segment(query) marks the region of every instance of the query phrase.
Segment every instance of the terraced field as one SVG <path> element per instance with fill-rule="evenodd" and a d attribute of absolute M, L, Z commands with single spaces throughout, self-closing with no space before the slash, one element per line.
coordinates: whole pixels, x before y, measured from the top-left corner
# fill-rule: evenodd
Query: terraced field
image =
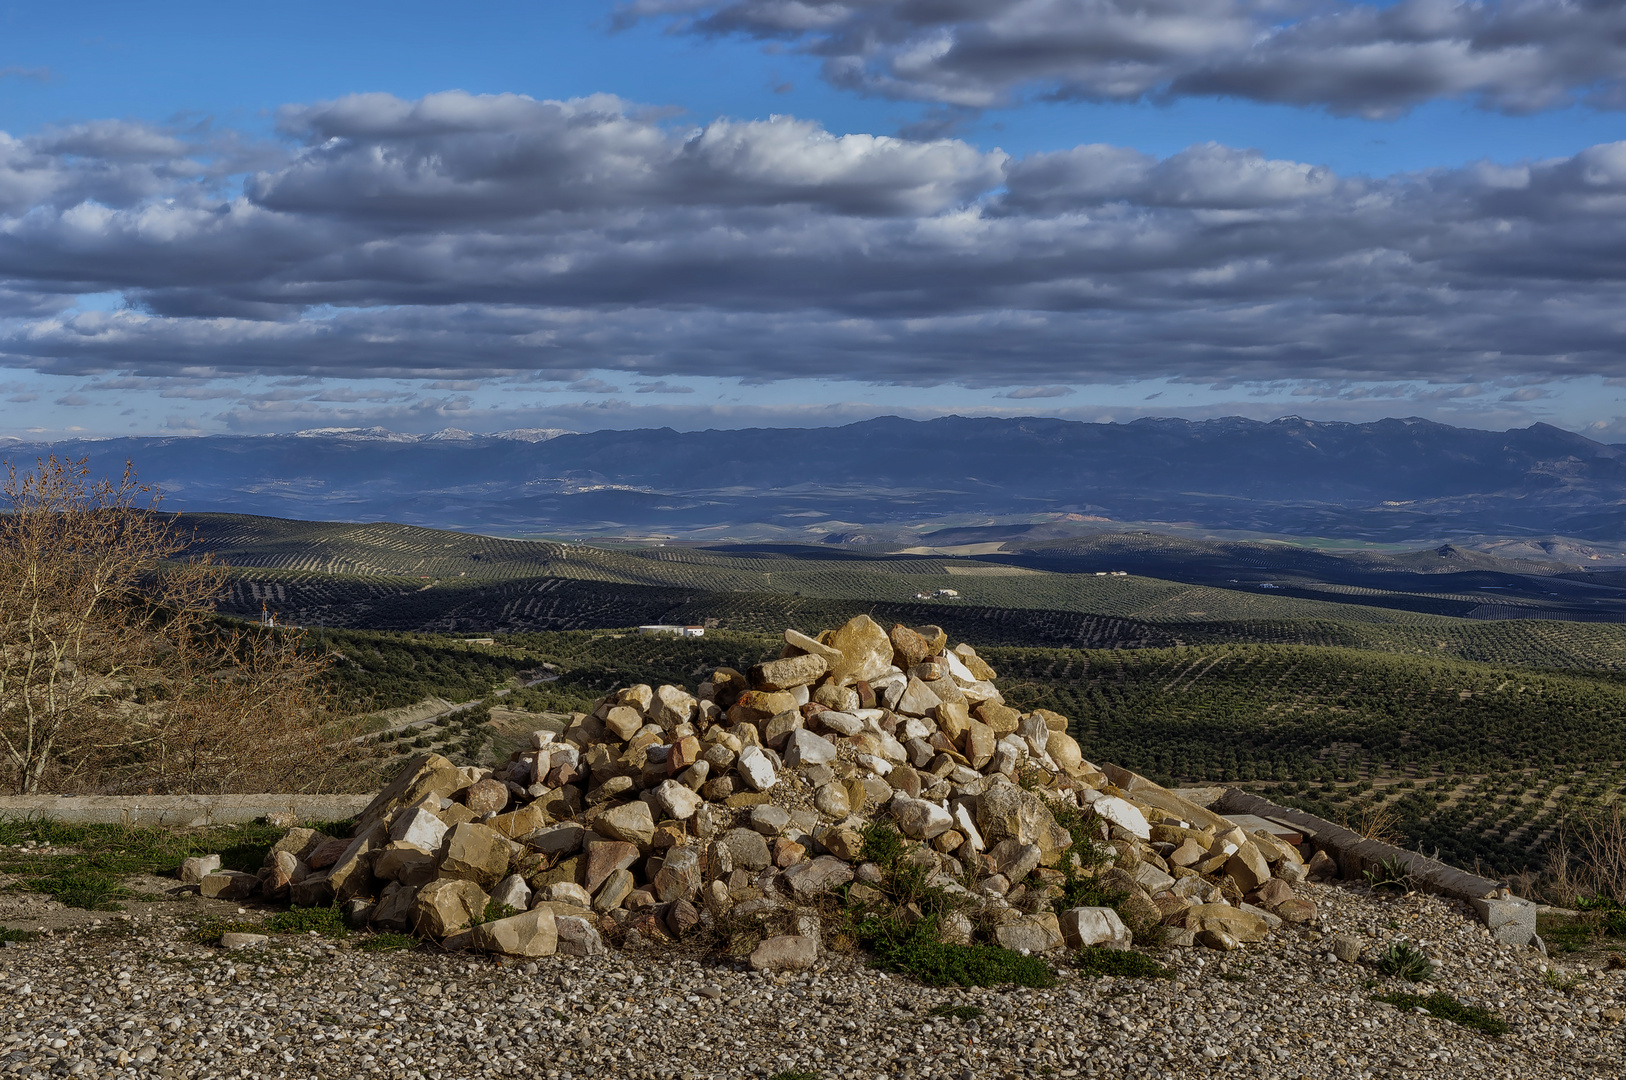
<path fill-rule="evenodd" d="M 1503 875 L 1539 866 L 1565 817 L 1622 797 L 1626 789 L 1626 678 L 1394 655 L 1334 647 L 1221 644 L 1138 649 L 980 648 L 998 672 L 1007 701 L 1024 708 L 1047 707 L 1067 715 L 1087 756 L 1124 765 L 1166 783 L 1237 783 L 1336 820 L 1356 822 L 1379 806 L 1392 810 L 1408 846 Z M 781 639 L 765 634 L 718 632 L 700 640 L 580 631 L 507 634 L 485 649 L 446 639 L 371 634 L 340 636 L 349 666 L 345 686 L 393 686 L 408 680 L 426 694 L 443 679 L 442 697 L 467 699 L 482 683 L 513 686 L 519 668 L 551 663 L 559 679 L 505 696 L 504 708 L 543 713 L 577 710 L 608 689 L 638 682 L 696 684 L 719 664 L 740 668 L 777 654 Z M 440 739 L 482 745 L 476 716 L 450 721 L 446 733 L 416 733 L 410 742 L 378 744 L 380 753 L 406 753 Z"/>
<path fill-rule="evenodd" d="M 886 625 L 937 623 L 991 657 L 1014 704 L 1049 707 L 1072 717 L 1086 752 L 1174 783 L 1241 782 L 1336 819 L 1383 806 L 1395 810 L 1410 845 L 1502 873 L 1538 866 L 1563 817 L 1620 795 L 1626 778 L 1626 624 L 1589 620 L 1574 601 L 1568 620 L 1461 618 L 1415 610 L 1419 603 L 1532 615 L 1548 610 L 1516 591 L 1611 597 L 1624 583 L 1514 575 L 1502 563 L 1437 573 L 1453 554 L 1369 557 L 1345 582 L 1326 582 L 1327 556 L 1260 545 L 1200 573 L 1256 574 L 1225 586 L 1140 575 L 1098 576 L 1099 552 L 992 553 L 968 559 L 802 548 L 604 548 L 498 539 L 387 525 L 315 525 L 218 516 L 200 521 L 200 546 L 218 550 L 233 567 L 224 610 L 251 616 L 268 606 L 288 622 L 371 631 L 334 638 L 347 655 L 335 677 L 349 701 L 397 705 L 426 696 L 469 701 L 545 662 L 560 671 L 559 681 L 513 692 L 504 707 L 552 715 L 580 707 L 608 687 L 640 681 L 696 682 L 709 665 L 739 666 L 777 652 L 776 636 L 787 625 L 813 633 L 864 612 Z M 377 749 L 382 755 L 433 744 L 472 753 L 500 741 L 477 710 Z M 624 628 L 652 622 L 701 624 L 712 631 L 699 641 L 627 635 Z M 437 635 L 499 636 L 489 650 Z M 1262 576 L 1287 583 L 1264 590 Z"/>

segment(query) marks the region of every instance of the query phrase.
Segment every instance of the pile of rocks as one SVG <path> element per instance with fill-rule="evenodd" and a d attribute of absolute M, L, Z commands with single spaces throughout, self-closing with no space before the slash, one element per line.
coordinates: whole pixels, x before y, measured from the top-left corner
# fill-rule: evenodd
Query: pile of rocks
<path fill-rule="evenodd" d="M 1162 926 L 1171 943 L 1231 950 L 1282 925 L 1315 921 L 1315 905 L 1292 890 L 1325 863 L 1264 831 L 1249 832 L 1141 776 L 1086 761 L 1063 716 L 1041 709 L 1025 713 L 1004 704 L 993 669 L 967 644 L 952 647 L 939 627 L 885 629 L 862 615 L 815 638 L 787 629 L 781 657 L 743 672 L 723 667 L 697 688 L 634 686 L 612 693 L 560 732 L 537 731 L 529 748 L 495 770 L 460 767 L 434 753 L 414 759 L 366 809 L 349 840 L 295 828 L 275 847 L 258 876 L 225 872 L 203 864 L 182 868 L 210 896 L 241 898 L 257 892 L 301 906 L 344 905 L 355 924 L 427 935 L 447 944 L 525 956 L 599 953 L 606 941 L 664 947 L 706 926 L 752 927 L 763 940 L 751 957 L 758 968 L 804 968 L 814 963 L 830 891 L 847 884 L 849 900 L 881 900 L 882 869 L 863 860 L 863 827 L 887 818 L 908 841 L 906 860 L 963 903 L 941 925 L 947 941 L 984 940 L 1031 953 L 1089 945 L 1128 946 L 1134 930 Z M 1069 874 L 1096 874 L 1103 893 L 1124 897 L 1112 907 L 1054 908 Z M 1058 816 L 1088 831 L 1087 857 Z"/>

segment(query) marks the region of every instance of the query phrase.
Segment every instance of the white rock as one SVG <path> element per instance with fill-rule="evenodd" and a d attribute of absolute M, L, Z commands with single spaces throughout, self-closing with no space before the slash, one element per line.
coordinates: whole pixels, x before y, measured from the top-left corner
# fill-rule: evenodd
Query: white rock
<path fill-rule="evenodd" d="M 889 774 L 893 768 L 892 763 L 879 756 L 861 753 L 855 756 L 856 763 L 860 766 L 869 770 L 876 775 L 883 777 Z"/>
<path fill-rule="evenodd" d="M 435 852 L 440 848 L 448 827 L 439 817 L 420 807 L 413 807 L 398 817 L 391 826 L 389 834 L 390 841 L 410 843 L 430 852 Z"/>
<path fill-rule="evenodd" d="M 666 780 L 655 789 L 654 795 L 664 815 L 676 820 L 686 820 L 694 815 L 704 800 L 694 791 L 685 785 L 675 780 Z"/>
<path fill-rule="evenodd" d="M 591 908 L 591 897 L 584 887 L 574 882 L 556 882 L 549 886 L 546 896 L 547 900 L 558 903 L 563 903 L 586 909 Z"/>
<path fill-rule="evenodd" d="M 954 818 L 946 809 L 928 801 L 913 799 L 899 791 L 888 804 L 901 832 L 914 839 L 930 839 L 950 830 L 954 825 Z"/>
<path fill-rule="evenodd" d="M 606 951 L 598 930 L 585 918 L 570 916 L 558 916 L 555 920 L 557 935 L 557 952 L 561 955 L 584 957 L 603 955 Z"/>
<path fill-rule="evenodd" d="M 977 683 L 977 679 L 952 650 L 948 650 L 939 658 L 947 665 L 950 674 L 957 684 L 964 685 Z"/>
<path fill-rule="evenodd" d="M 1112 824 L 1116 825 L 1142 840 L 1150 840 L 1150 826 L 1139 809 L 1124 799 L 1114 796 L 1105 796 L 1096 800 L 1091 806 L 1096 814 Z"/>
<path fill-rule="evenodd" d="M 748 746 L 743 749 L 736 764 L 738 773 L 754 791 L 761 792 L 770 789 L 778 780 L 772 760 L 759 746 Z"/>
<path fill-rule="evenodd" d="M 974 851 L 984 851 L 985 843 L 975 825 L 974 815 L 969 804 L 965 802 L 956 803 L 953 813 L 954 827 L 967 836 L 968 840 Z"/>
<path fill-rule="evenodd" d="M 491 902 L 500 905 L 505 905 L 521 913 L 531 907 L 532 891 L 522 875 L 516 873 L 509 875 L 499 882 L 490 895 Z"/>
<path fill-rule="evenodd" d="M 1132 935 L 1114 910 L 1106 907 L 1080 907 L 1066 910 L 1058 917 L 1063 937 L 1068 947 L 1077 949 L 1090 946 L 1103 945 L 1112 948 L 1128 948 L 1132 940 Z"/>
<path fill-rule="evenodd" d="M 864 727 L 863 721 L 856 716 L 833 710 L 827 710 L 817 714 L 816 720 L 824 726 L 843 735 L 851 736 L 859 733 Z"/>
<path fill-rule="evenodd" d="M 805 765 L 827 764 L 836 759 L 836 748 L 826 739 L 805 729 L 797 729 L 790 734 L 784 753 L 784 761 L 787 767 L 795 768 Z"/>

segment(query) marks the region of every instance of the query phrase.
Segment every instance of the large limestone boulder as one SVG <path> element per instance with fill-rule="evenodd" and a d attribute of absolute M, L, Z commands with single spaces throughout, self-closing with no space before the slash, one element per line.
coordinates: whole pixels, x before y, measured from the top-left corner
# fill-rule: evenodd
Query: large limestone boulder
<path fill-rule="evenodd" d="M 438 856 L 434 853 L 408 841 L 394 841 L 378 852 L 373 861 L 372 872 L 376 878 L 417 888 L 438 877 Z"/>
<path fill-rule="evenodd" d="M 810 937 L 790 936 L 780 936 L 765 939 L 757 945 L 748 958 L 748 963 L 753 970 L 773 972 L 788 971 L 803 971 L 811 968 L 817 959 L 817 942 Z"/>
<path fill-rule="evenodd" d="M 642 801 L 634 801 L 614 806 L 598 815 L 592 822 L 594 831 L 608 838 L 638 845 L 642 849 L 647 849 L 653 841 L 655 830 L 655 822 L 649 805 Z"/>
<path fill-rule="evenodd" d="M 860 680 L 868 681 L 883 676 L 892 665 L 893 644 L 886 632 L 867 615 L 859 615 L 830 634 L 827 643 L 841 652 L 841 660 L 831 662 L 830 674 L 838 685 L 851 685 Z"/>
<path fill-rule="evenodd" d="M 1049 911 L 1023 917 L 1015 921 L 997 926 L 994 931 L 995 941 L 1004 948 L 1031 954 L 1038 954 L 1062 947 L 1065 941 L 1056 915 Z"/>
<path fill-rule="evenodd" d="M 664 729 L 669 730 L 677 725 L 688 721 L 693 717 L 698 704 L 696 698 L 681 687 L 663 685 L 654 691 L 652 702 L 647 714 L 648 720 L 659 725 Z"/>
<path fill-rule="evenodd" d="M 329 871 L 328 877 L 337 903 L 342 903 L 357 896 L 369 893 L 372 887 L 372 866 L 375 853 L 386 844 L 388 835 L 384 822 L 380 820 L 364 830 L 359 831 Z"/>
<path fill-rule="evenodd" d="M 702 883 L 699 852 L 697 848 L 687 846 L 670 849 L 659 870 L 655 874 L 651 884 L 657 901 L 661 903 L 668 903 L 689 898 L 697 894 Z"/>
<path fill-rule="evenodd" d="M 1115 910 L 1105 907 L 1080 907 L 1066 910 L 1059 917 L 1060 929 L 1066 944 L 1075 949 L 1093 946 L 1102 946 L 1119 949 L 1127 949 L 1132 941 L 1132 935 Z"/>
<path fill-rule="evenodd" d="M 431 852 L 439 850 L 448 829 L 446 823 L 426 808 L 414 806 L 397 816 L 390 826 L 389 835 L 390 842 L 403 842 Z"/>
<path fill-rule="evenodd" d="M 1124 799 L 1114 796 L 1103 796 L 1092 803 L 1091 807 L 1098 816 L 1130 833 L 1141 840 L 1151 840 L 1151 828 L 1144 815 L 1136 806 Z"/>
<path fill-rule="evenodd" d="M 448 798 L 466 786 L 467 782 L 458 767 L 448 759 L 438 754 L 430 753 L 411 758 L 396 776 L 358 816 L 357 832 L 363 831 L 401 808 L 417 804 L 429 796 Z"/>
<path fill-rule="evenodd" d="M 1267 939 L 1270 928 L 1268 921 L 1261 915 L 1223 904 L 1201 904 L 1188 909 L 1186 916 L 1186 927 L 1199 933 L 1206 931 L 1216 931 L 1228 935 L 1239 942 L 1259 942 Z"/>
<path fill-rule="evenodd" d="M 558 933 L 553 911 L 545 905 L 520 914 L 475 926 L 473 930 L 472 943 L 476 949 L 513 956 L 530 957 L 553 955 L 558 950 Z"/>
<path fill-rule="evenodd" d="M 822 656 L 811 653 L 772 661 L 752 667 L 750 674 L 752 683 L 757 688 L 772 691 L 786 691 L 813 684 L 829 670 L 829 662 Z"/>
<path fill-rule="evenodd" d="M 1240 893 L 1247 894 L 1253 892 L 1270 880 L 1272 875 L 1266 859 L 1255 844 L 1251 841 L 1246 841 L 1230 856 L 1225 865 L 1225 873 L 1235 881 Z"/>
<path fill-rule="evenodd" d="M 442 878 L 428 884 L 418 891 L 413 908 L 413 928 L 419 934 L 439 939 L 468 926 L 483 917 L 489 898 L 479 886 L 471 881 Z"/>
<path fill-rule="evenodd" d="M 508 840 L 486 826 L 476 823 L 462 823 L 448 832 L 441 855 L 440 877 L 450 879 L 469 881 L 486 890 L 508 874 L 511 848 Z"/>
<path fill-rule="evenodd" d="M 898 791 L 889 803 L 889 809 L 901 833 L 914 839 L 929 840 L 953 829 L 953 817 L 947 809 L 925 800 L 911 798 Z"/>

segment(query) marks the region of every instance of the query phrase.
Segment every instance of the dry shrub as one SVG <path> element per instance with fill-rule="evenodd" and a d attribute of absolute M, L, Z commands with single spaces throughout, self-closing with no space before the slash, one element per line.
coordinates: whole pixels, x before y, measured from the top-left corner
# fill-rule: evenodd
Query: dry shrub
<path fill-rule="evenodd" d="M 1564 823 L 1549 862 L 1550 891 L 1555 895 L 1563 895 L 1572 903 L 1576 898 L 1589 896 L 1605 898 L 1618 905 L 1626 905 L 1626 819 L 1619 801 Z"/>
<path fill-rule="evenodd" d="M 130 466 L 118 482 L 90 480 L 87 464 L 48 458 L 29 474 L 9 466 L 4 487 L 5 514 L 0 519 L 0 780 L 16 792 L 216 792 L 341 790 L 360 778 L 340 740 L 347 733 L 313 689 L 326 658 L 306 648 L 299 634 L 227 624 L 213 614 L 225 571 L 207 558 L 189 558 L 190 539 L 177 532 L 173 518 L 159 512 L 162 495 L 137 481 Z"/>
<path fill-rule="evenodd" d="M 1398 813 L 1387 805 L 1364 803 L 1357 805 L 1353 814 L 1346 813 L 1339 824 L 1367 839 L 1393 846 L 1401 846 L 1406 838 L 1399 827 L 1400 819 Z"/>

